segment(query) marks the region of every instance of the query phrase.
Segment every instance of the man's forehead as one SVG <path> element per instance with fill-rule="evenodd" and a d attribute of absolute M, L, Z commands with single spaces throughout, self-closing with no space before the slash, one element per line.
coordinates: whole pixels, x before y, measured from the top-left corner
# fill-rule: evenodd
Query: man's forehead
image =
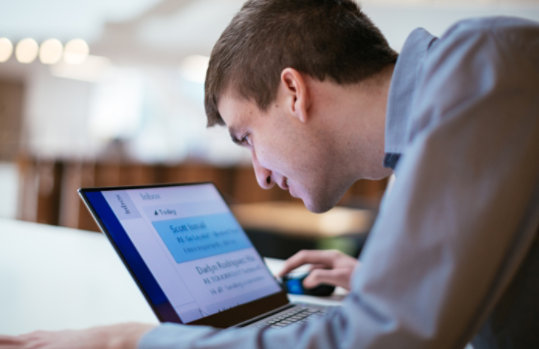
<path fill-rule="evenodd" d="M 250 106 L 248 101 L 243 98 L 237 96 L 237 94 L 225 93 L 219 98 L 218 106 L 218 110 L 233 142 L 239 144 L 241 143 L 240 138 L 242 138 L 242 134 L 248 126 L 252 110 L 252 106 Z"/>
<path fill-rule="evenodd" d="M 225 93 L 219 99 L 218 105 L 217 105 L 219 113 L 225 124 L 229 129 L 229 131 L 236 131 L 241 127 L 243 123 L 247 122 L 256 110 L 254 103 L 247 100 L 236 95 Z"/>

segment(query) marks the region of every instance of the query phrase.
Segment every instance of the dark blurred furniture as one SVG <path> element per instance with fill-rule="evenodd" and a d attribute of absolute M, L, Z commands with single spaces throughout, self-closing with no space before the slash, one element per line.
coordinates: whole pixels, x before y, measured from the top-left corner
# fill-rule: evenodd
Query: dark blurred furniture
<path fill-rule="evenodd" d="M 236 217 L 246 231 L 253 243 L 263 256 L 282 259 L 286 259 L 301 249 L 337 249 L 353 256 L 358 256 L 369 231 L 374 221 L 375 215 L 375 210 L 343 207 L 337 207 L 325 213 L 319 214 L 310 213 L 300 202 L 284 202 L 275 201 L 268 202 L 233 205 L 233 210 Z"/>
<path fill-rule="evenodd" d="M 22 155 L 17 158 L 20 175 L 20 185 L 18 205 L 18 218 L 24 220 L 88 230 L 99 230 L 76 193 L 79 187 L 132 185 L 159 183 L 213 181 L 231 205 L 237 205 L 240 222 L 248 231 L 256 245 L 268 247 L 267 251 L 278 251 L 276 248 L 268 248 L 272 244 L 279 246 L 279 253 L 272 252 L 264 255 L 279 258 L 285 258 L 299 248 L 339 247 L 354 254 L 364 235 L 366 223 L 362 222 L 344 232 L 339 233 L 339 239 L 334 236 L 321 236 L 315 226 L 324 226 L 323 217 L 308 213 L 299 200 L 291 198 L 288 193 L 275 187 L 270 190 L 262 190 L 258 186 L 251 166 L 244 165 L 221 167 L 193 161 L 176 164 L 150 164 L 122 161 L 103 161 L 35 158 L 29 155 Z M 382 181 L 358 181 L 347 193 L 339 205 L 359 208 L 373 208 L 377 206 L 386 186 L 386 180 Z M 264 217 L 271 217 L 271 220 L 285 222 L 286 217 L 290 217 L 285 226 L 278 229 L 264 226 Z M 252 213 L 245 213 L 248 207 L 241 204 L 278 202 L 272 206 L 252 206 Z M 299 224 L 300 221 L 310 221 L 308 227 Z M 346 244 L 353 244 L 354 248 L 347 248 Z M 308 219 L 297 219 L 309 214 Z M 267 235 L 272 230 L 275 236 Z M 343 224 L 335 221 L 335 226 Z M 293 206 L 285 206 L 288 202 Z M 283 215 L 283 210 L 289 213 Z"/>

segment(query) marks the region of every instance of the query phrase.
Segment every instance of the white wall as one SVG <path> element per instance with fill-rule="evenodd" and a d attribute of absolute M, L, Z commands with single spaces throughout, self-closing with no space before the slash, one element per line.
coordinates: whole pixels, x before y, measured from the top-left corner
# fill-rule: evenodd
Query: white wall
<path fill-rule="evenodd" d="M 32 74 L 27 75 L 26 86 L 26 94 L 24 104 L 24 129 L 23 138 L 28 150 L 35 154 L 47 157 L 59 157 L 77 154 L 83 155 L 93 149 L 85 128 L 89 106 L 89 102 L 93 87 L 90 83 L 77 80 L 59 78 L 55 78 L 50 75 L 47 67 L 37 63 L 32 65 Z"/>
<path fill-rule="evenodd" d="M 473 17 L 494 16 L 516 16 L 539 21 L 539 2 L 534 2 L 509 4 L 509 3 L 467 3 L 459 1 L 452 3 L 433 2 L 429 5 L 423 4 L 379 4 L 375 1 L 368 1 L 361 7 L 364 11 L 386 36 L 391 46 L 399 52 L 402 47 L 405 39 L 412 30 L 418 27 L 423 27 L 438 37 L 454 23 L 459 20 Z"/>
<path fill-rule="evenodd" d="M 151 68 L 148 75 L 148 67 L 139 67 L 144 83 L 143 101 L 132 101 L 133 104 L 141 104 L 141 115 L 139 129 L 132 132 L 135 139 L 131 144 L 132 152 L 145 161 L 178 161 L 183 156 L 196 156 L 235 161 L 246 158 L 234 150 L 227 140 L 228 134 L 216 130 L 210 134 L 204 127 L 205 121 L 203 105 L 202 85 L 186 85 L 172 68 L 158 67 Z M 50 76 L 48 67 L 35 62 L 26 68 L 25 130 L 24 136 L 29 150 L 42 156 L 69 157 L 92 157 L 103 147 L 102 140 L 96 139 L 96 135 L 90 132 L 92 114 L 98 84 Z M 417 27 L 424 27 L 435 35 L 440 35 L 457 20 L 471 17 L 495 15 L 521 16 L 539 21 L 539 4 L 519 4 L 475 2 L 468 4 L 458 1 L 454 3 L 434 1 L 429 4 L 422 1 L 405 5 L 401 2 L 387 1 L 365 1 L 363 9 L 386 35 L 391 46 L 399 51 L 409 33 Z M 109 118 L 111 124 L 122 116 L 112 113 Z M 119 94 L 117 98 L 126 100 L 125 95 Z M 220 147 L 214 144 L 215 139 L 221 142 Z M 169 23 L 170 29 L 174 30 L 174 23 Z M 125 129 L 131 128 L 132 124 L 125 124 Z"/>

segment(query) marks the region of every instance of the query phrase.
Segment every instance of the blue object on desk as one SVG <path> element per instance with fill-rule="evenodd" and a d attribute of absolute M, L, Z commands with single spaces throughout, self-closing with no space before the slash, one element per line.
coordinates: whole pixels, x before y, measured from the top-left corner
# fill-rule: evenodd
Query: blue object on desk
<path fill-rule="evenodd" d="M 308 273 L 300 275 L 286 275 L 282 277 L 282 284 L 286 289 L 288 293 L 293 294 L 302 295 L 325 296 L 329 296 L 334 292 L 335 286 L 327 284 L 321 284 L 315 287 L 311 288 L 303 288 L 303 281 L 308 275 Z"/>

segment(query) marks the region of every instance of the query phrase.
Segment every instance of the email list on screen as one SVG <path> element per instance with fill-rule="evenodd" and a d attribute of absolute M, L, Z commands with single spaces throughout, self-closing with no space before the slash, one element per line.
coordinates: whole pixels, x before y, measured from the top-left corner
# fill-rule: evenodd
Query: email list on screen
<path fill-rule="evenodd" d="M 196 186 L 165 188 L 153 188 L 103 191 L 103 196 L 166 296 L 183 322 L 189 322 L 280 291 L 280 288 L 266 268 L 262 260 L 235 219 L 215 187 L 208 184 L 201 184 Z"/>

